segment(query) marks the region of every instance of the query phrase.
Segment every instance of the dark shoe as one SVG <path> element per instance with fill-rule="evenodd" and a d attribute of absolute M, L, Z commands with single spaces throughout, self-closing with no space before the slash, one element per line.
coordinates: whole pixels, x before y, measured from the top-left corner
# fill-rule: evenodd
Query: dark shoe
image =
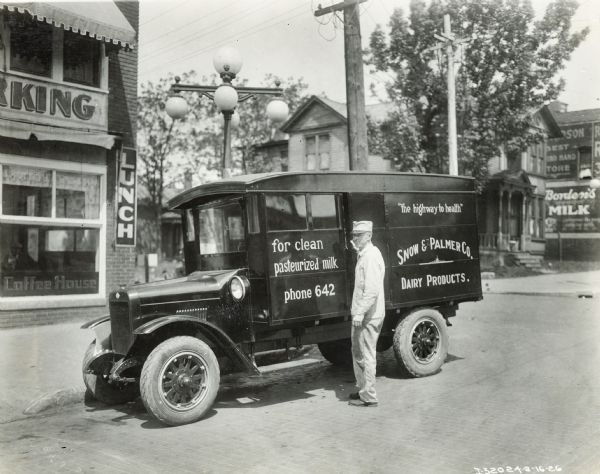
<path fill-rule="evenodd" d="M 360 400 L 360 397 L 358 392 L 353 392 L 355 393 L 351 393 L 348 398 L 351 400 Z"/>
<path fill-rule="evenodd" d="M 349 401 L 349 405 L 361 407 L 376 407 L 378 406 L 378 402 L 368 402 L 358 399 L 360 400 L 351 400 Z"/>

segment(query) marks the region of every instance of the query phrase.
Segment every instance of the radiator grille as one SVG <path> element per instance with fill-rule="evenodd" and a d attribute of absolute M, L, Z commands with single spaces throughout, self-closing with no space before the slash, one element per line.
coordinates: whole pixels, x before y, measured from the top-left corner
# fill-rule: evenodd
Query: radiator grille
<path fill-rule="evenodd" d="M 116 353 L 125 354 L 128 350 L 133 340 L 133 338 L 129 307 L 128 301 L 116 302 L 110 302 L 111 330 L 111 337 L 113 349 Z"/>

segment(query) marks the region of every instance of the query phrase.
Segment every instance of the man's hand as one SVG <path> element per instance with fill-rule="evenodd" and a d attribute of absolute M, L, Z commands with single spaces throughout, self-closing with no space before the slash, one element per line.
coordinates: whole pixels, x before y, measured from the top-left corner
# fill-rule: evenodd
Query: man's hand
<path fill-rule="evenodd" d="M 362 326 L 362 320 L 353 320 L 352 323 L 354 327 L 358 328 Z"/>

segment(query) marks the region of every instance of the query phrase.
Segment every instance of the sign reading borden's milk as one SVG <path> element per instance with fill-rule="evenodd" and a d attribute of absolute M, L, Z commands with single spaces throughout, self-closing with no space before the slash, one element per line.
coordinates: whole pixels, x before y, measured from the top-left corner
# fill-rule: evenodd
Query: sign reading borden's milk
<path fill-rule="evenodd" d="M 278 309 L 273 313 L 281 315 L 282 319 L 296 318 L 311 315 L 332 313 L 344 310 L 346 306 L 345 270 L 344 245 L 339 244 L 344 241 L 340 230 L 323 230 L 319 231 L 284 232 L 271 235 L 268 243 L 269 255 L 269 272 L 271 284 L 271 298 L 273 306 Z"/>
<path fill-rule="evenodd" d="M 396 193 L 387 195 L 385 202 L 390 224 L 390 258 L 392 279 L 391 291 L 398 300 L 404 298 L 420 300 L 430 298 L 432 294 L 442 298 L 446 295 L 455 295 L 475 291 L 480 281 L 478 258 L 478 236 L 475 221 L 475 198 L 473 194 L 436 193 L 432 194 Z"/>

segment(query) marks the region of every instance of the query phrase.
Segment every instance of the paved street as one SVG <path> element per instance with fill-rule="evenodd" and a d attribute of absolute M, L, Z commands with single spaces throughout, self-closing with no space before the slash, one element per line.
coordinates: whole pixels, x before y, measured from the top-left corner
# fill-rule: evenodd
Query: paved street
<path fill-rule="evenodd" d="M 352 389 L 352 373 L 333 367 L 321 359 L 283 371 L 271 372 L 262 379 L 227 380 L 209 417 L 199 423 L 168 429 L 148 417 L 139 401 L 126 406 L 107 408 L 89 401 L 0 424 L 0 471 L 10 473 L 57 472 L 246 472 L 250 473 L 357 472 L 447 473 L 484 472 L 484 468 L 540 469 L 559 468 L 564 472 L 588 473 L 600 471 L 600 426 L 597 422 L 600 411 L 600 353 L 597 342 L 600 331 L 598 300 L 561 297 L 506 295 L 487 295 L 483 302 L 464 304 L 450 329 L 450 357 L 439 374 L 425 379 L 399 379 L 391 350 L 379 358 L 378 389 L 381 402 L 379 408 L 358 408 L 347 406 L 346 397 Z"/>

